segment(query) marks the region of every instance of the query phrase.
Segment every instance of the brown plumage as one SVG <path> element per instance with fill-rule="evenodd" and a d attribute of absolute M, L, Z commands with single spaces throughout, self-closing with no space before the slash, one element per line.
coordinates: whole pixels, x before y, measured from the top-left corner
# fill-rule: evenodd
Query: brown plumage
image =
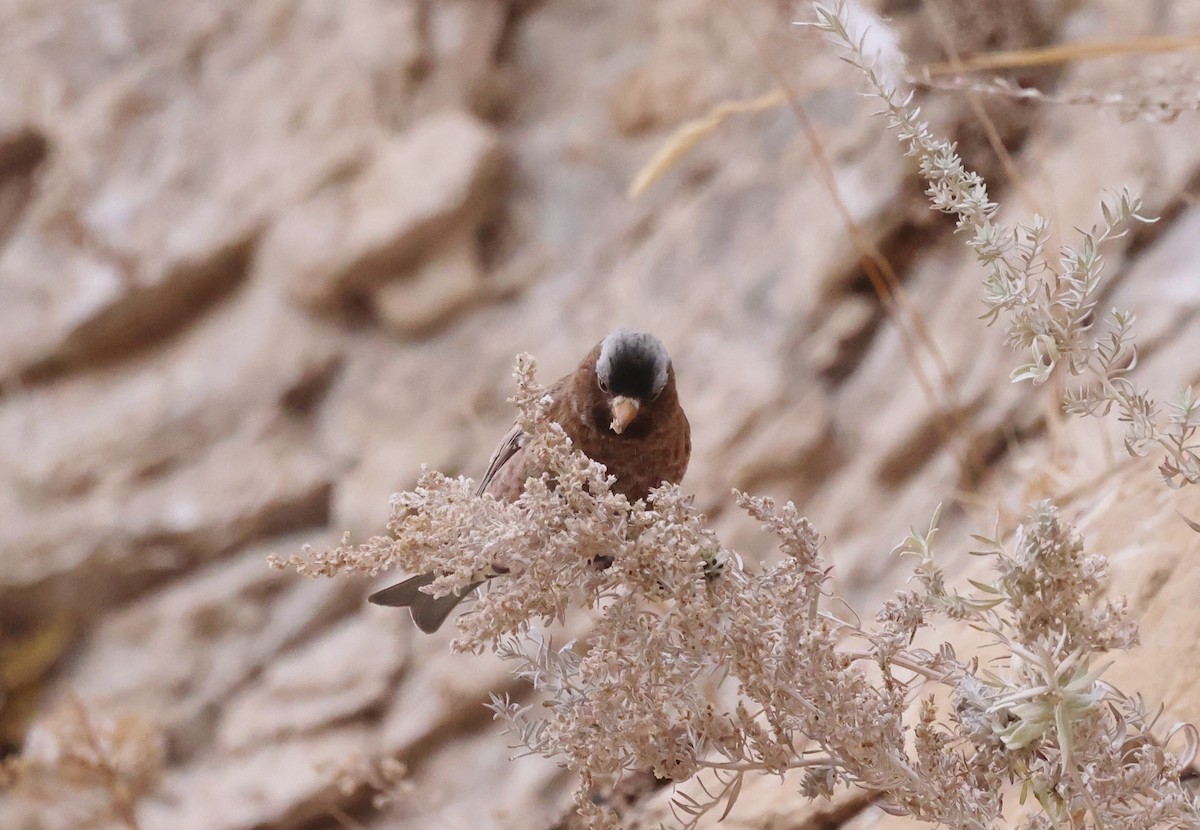
<path fill-rule="evenodd" d="M 664 345 L 651 334 L 620 328 L 595 346 L 574 371 L 551 386 L 551 417 L 562 426 L 576 448 L 605 466 L 616 479 L 613 489 L 635 502 L 663 482 L 678 483 L 686 471 L 691 451 L 690 426 L 678 400 L 673 367 Z M 426 632 L 435 632 L 462 598 L 480 583 L 465 587 L 461 592 L 436 599 L 418 589 L 433 582 L 434 573 L 419 575 L 373 594 L 368 600 L 376 604 L 409 607 L 417 627 Z M 527 436 L 515 425 L 496 449 L 477 490 L 511 501 L 519 496 L 529 475 L 537 473 L 527 469 L 523 446 Z"/>

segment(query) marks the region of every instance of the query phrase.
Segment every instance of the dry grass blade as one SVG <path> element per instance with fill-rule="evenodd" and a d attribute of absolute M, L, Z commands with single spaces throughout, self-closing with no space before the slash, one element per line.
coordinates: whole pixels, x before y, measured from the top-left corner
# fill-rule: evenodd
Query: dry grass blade
<path fill-rule="evenodd" d="M 785 92 L 780 88 L 748 101 L 723 101 L 702 117 L 691 120 L 678 127 L 645 165 L 639 171 L 629 186 L 627 193 L 630 199 L 638 198 L 705 138 L 721 127 L 730 117 L 740 114 L 752 114 L 784 105 L 788 101 Z"/>
<path fill-rule="evenodd" d="M 976 56 L 959 62 L 953 61 L 930 64 L 918 68 L 918 73 L 926 73 L 931 76 L 957 74 L 966 71 L 985 71 L 1053 65 L 1079 60 L 1089 60 L 1128 55 L 1200 50 L 1200 36 L 1175 37 L 1171 36 L 1149 36 L 1122 41 L 1083 42 L 1030 49 L 989 53 Z"/>

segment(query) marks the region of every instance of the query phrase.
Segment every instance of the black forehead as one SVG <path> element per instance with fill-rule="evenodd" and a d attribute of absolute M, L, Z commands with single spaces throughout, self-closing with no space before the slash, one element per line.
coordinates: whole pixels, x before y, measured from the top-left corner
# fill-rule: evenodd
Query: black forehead
<path fill-rule="evenodd" d="M 655 355 L 634 345 L 617 347 L 612 357 L 611 371 L 607 379 L 610 393 L 616 395 L 622 395 L 635 398 L 648 399 L 655 393 L 654 386 L 658 368 Z"/>

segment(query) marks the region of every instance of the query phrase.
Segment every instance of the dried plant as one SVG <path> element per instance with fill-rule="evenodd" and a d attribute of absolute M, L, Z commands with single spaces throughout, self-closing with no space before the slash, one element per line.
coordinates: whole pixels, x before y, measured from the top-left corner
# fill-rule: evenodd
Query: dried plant
<path fill-rule="evenodd" d="M 960 91 L 1037 103 L 1112 109 L 1124 121 L 1140 120 L 1155 123 L 1170 123 L 1184 113 L 1200 111 L 1200 88 L 1196 72 L 1179 67 L 1173 75 L 1162 69 L 1143 76 L 1136 74 L 1116 80 L 1109 88 L 1082 88 L 1052 92 L 1018 84 L 1009 79 L 997 76 L 984 78 L 964 76 L 940 77 L 931 75 L 927 72 L 910 75 L 907 80 L 914 85 L 945 91 Z"/>
<path fill-rule="evenodd" d="M 32 730 L 22 755 L 6 761 L 0 769 L 0 789 L 8 789 L 21 797 L 54 808 L 54 815 L 45 817 L 69 828 L 101 828 L 117 826 L 131 830 L 138 830 L 137 804 L 156 787 L 165 760 L 160 735 L 140 717 L 129 715 L 113 718 L 96 715 L 78 698 L 71 695 L 57 711 Z"/>
<path fill-rule="evenodd" d="M 678 794 L 674 806 L 688 825 L 715 807 L 732 808 L 745 775 L 804 770 L 804 792 L 828 797 L 838 785 L 854 785 L 884 794 L 892 808 L 925 820 L 975 830 L 1002 826 L 1005 786 L 1016 782 L 1043 807 L 1024 827 L 1157 828 L 1200 826 L 1195 803 L 1178 776 L 1194 755 L 1194 732 L 1179 757 L 1163 748 L 1175 731 L 1156 739 L 1141 702 L 1100 681 L 1095 657 L 1137 639 L 1122 603 L 1102 599 L 1105 559 L 1085 553 L 1078 536 L 1049 503 L 1039 504 L 1012 540 L 981 539 L 993 561 L 993 578 L 966 595 L 949 591 L 931 551 L 936 526 L 907 538 L 898 551 L 917 557 L 916 587 L 886 604 L 871 628 L 832 614 L 820 536 L 795 507 L 737 493 L 737 503 L 780 541 L 782 561 L 755 574 L 721 543 L 679 487 L 663 486 L 635 505 L 613 492 L 604 468 L 572 449 L 560 427 L 547 419 L 545 394 L 526 355 L 518 361 L 516 402 L 541 474 L 512 504 L 473 494 L 472 482 L 426 471 L 415 489 L 394 498 L 388 536 L 288 560 L 303 573 L 328 576 L 345 571 L 373 574 L 391 566 L 443 574 L 428 590 L 438 595 L 465 586 L 495 563 L 507 569 L 458 620 L 460 651 L 493 650 L 542 693 L 534 705 L 496 698 L 491 706 L 522 748 L 559 761 L 580 776 L 577 805 L 591 827 L 617 826 L 617 816 L 592 796 L 639 769 L 679 783 L 700 776 L 709 797 Z M 990 635 L 986 654 L 960 658 L 949 643 L 933 651 L 911 647 L 915 633 L 939 619 L 963 620 Z M 538 622 L 560 621 L 577 606 L 595 609 L 595 621 L 585 640 L 559 644 Z M 941 710 L 930 695 L 915 711 L 911 703 L 930 686 L 949 688 L 954 705 Z M 613 560 L 609 568 L 594 567 L 601 556 Z"/>
<path fill-rule="evenodd" d="M 643 771 L 679 784 L 672 806 L 686 827 L 715 810 L 733 810 L 747 775 L 798 773 L 804 795 L 827 798 L 840 786 L 856 786 L 878 794 L 889 810 L 935 824 L 975 830 L 1015 826 L 1028 830 L 1145 830 L 1200 827 L 1200 809 L 1180 776 L 1197 755 L 1198 734 L 1190 725 L 1155 730 L 1159 715 L 1102 679 L 1105 653 L 1134 645 L 1138 636 L 1122 599 L 1106 598 L 1106 559 L 1086 552 L 1080 536 L 1051 502 L 1038 503 L 1014 534 L 976 538 L 992 569 L 967 591 L 950 588 L 933 549 L 938 517 L 900 543 L 896 552 L 915 559 L 914 580 L 865 624 L 831 594 L 821 536 L 793 505 L 735 493 L 737 504 L 779 540 L 781 559 L 755 573 L 721 542 L 679 487 L 664 485 L 636 504 L 615 493 L 605 468 L 573 449 L 563 430 L 549 419 L 547 391 L 536 382 L 532 358 L 520 357 L 514 401 L 535 474 L 512 503 L 474 494 L 473 482 L 425 470 L 414 490 L 394 496 L 387 535 L 273 563 L 319 577 L 350 571 L 373 575 L 390 568 L 440 574 L 426 590 L 440 597 L 499 572 L 457 622 L 456 651 L 495 651 L 540 693 L 531 704 L 494 697 L 491 707 L 520 748 L 561 762 L 578 775 L 577 812 L 590 827 L 618 827 L 619 815 L 595 794 Z M 1156 444 L 1168 451 L 1162 473 L 1175 485 L 1200 481 L 1195 439 L 1200 407 L 1189 389 L 1166 415 L 1132 381 L 1132 315 L 1113 310 L 1103 331 L 1095 332 L 1102 245 L 1144 218 L 1136 198 L 1123 193 L 1102 207 L 1104 221 L 1051 264 L 1043 219 L 1009 228 L 999 224 L 982 179 L 966 170 L 950 144 L 935 137 L 889 78 L 900 77 L 895 53 L 875 62 L 895 41 L 858 34 L 847 7 L 817 5 L 818 27 L 843 45 L 867 78 L 927 179 L 934 208 L 953 214 L 987 271 L 985 320 L 1006 319 L 1009 343 L 1030 356 L 1012 379 L 1041 385 L 1057 367 L 1084 380 L 1068 397 L 1067 409 L 1084 415 L 1116 411 L 1128 423 L 1127 446 L 1140 455 Z M 982 633 L 983 644 L 969 652 L 962 643 L 918 648 L 916 637 L 933 638 L 935 627 Z M 554 626 L 579 609 L 590 609 L 592 627 L 583 639 L 557 643 Z"/>
<path fill-rule="evenodd" d="M 703 140 L 719 129 L 732 117 L 743 114 L 754 114 L 783 105 L 787 99 L 783 90 L 776 89 L 748 101 L 723 101 L 716 105 L 704 116 L 690 120 L 678 127 L 637 174 L 627 189 L 628 198 L 636 199 L 644 193 L 668 171 L 674 167 Z"/>
<path fill-rule="evenodd" d="M 1125 446 L 1132 455 L 1144 456 L 1155 446 L 1167 453 L 1159 469 L 1170 486 L 1200 483 L 1200 403 L 1190 387 L 1180 392 L 1177 401 L 1164 409 L 1129 378 L 1137 356 L 1132 340 L 1133 313 L 1112 308 L 1101 325 L 1098 308 L 1103 263 L 1102 246 L 1126 234 L 1132 223 L 1154 221 L 1143 215 L 1141 200 L 1124 190 L 1100 204 L 1103 221 L 1082 234 L 1076 247 L 1062 247 L 1056 264 L 1047 249 L 1050 223 L 1040 215 L 1011 227 L 996 221 L 998 205 L 989 199 L 986 184 L 979 175 L 966 169 L 951 143 L 934 135 L 913 103 L 913 95 L 900 93 L 895 79 L 893 51 L 885 52 L 883 66 L 869 29 L 879 22 L 858 6 L 839 1 L 832 6 L 815 2 L 816 28 L 830 37 L 868 81 L 869 94 L 877 99 L 908 155 L 917 160 L 933 209 L 956 216 L 958 228 L 986 270 L 983 318 L 990 323 L 1004 317 L 1007 322 L 1007 344 L 1027 355 L 1028 361 L 1012 372 L 1012 380 L 1043 384 L 1058 367 L 1083 380 L 1068 392 L 1064 403 L 1068 413 L 1105 416 L 1115 409 L 1119 420 L 1126 423 Z"/>

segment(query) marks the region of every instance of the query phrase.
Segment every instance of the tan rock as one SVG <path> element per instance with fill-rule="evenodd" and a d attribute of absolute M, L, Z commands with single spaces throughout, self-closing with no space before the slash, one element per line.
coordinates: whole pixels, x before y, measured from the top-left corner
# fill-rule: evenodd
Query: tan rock
<path fill-rule="evenodd" d="M 504 662 L 490 655 L 472 656 L 448 653 L 448 645 L 454 636 L 454 625 L 447 625 L 435 635 L 423 636 L 407 627 L 406 612 L 394 609 L 382 609 L 378 612 L 392 624 L 403 627 L 413 638 L 410 666 L 420 668 L 401 677 L 378 733 L 383 746 L 389 753 L 419 759 L 436 750 L 452 745 L 458 735 L 474 730 L 492 721 L 492 714 L 485 708 L 491 694 L 519 696 L 529 688 L 511 677 Z M 381 580 L 380 587 L 395 578 L 390 574 L 387 581 Z"/>
<path fill-rule="evenodd" d="M 252 546 L 234 559 L 214 563 L 115 612 L 87 634 L 81 659 L 71 667 L 62 683 L 91 706 L 106 712 L 135 712 L 154 723 L 167 739 L 173 758 L 189 758 L 208 744 L 215 730 L 214 713 L 226 711 L 232 697 L 286 649 L 314 635 L 340 615 L 359 607 L 365 588 L 348 580 L 307 580 L 266 566 L 267 553 L 289 555 L 305 543 L 317 543 L 310 533 L 280 537 L 268 544 Z"/>
<path fill-rule="evenodd" d="M 63 613 L 84 619 L 168 576 L 209 561 L 249 541 L 287 529 L 319 523 L 327 513 L 331 473 L 327 461 L 297 441 L 295 427 L 277 422 L 210 447 L 195 463 L 144 481 L 102 489 L 81 500 L 21 505 L 19 496 L 1 493 L 9 519 L 0 528 L 0 607 L 6 617 L 19 619 Z"/>
<path fill-rule="evenodd" d="M 383 284 L 373 293 L 373 307 L 377 316 L 385 327 L 399 334 L 409 336 L 424 333 L 485 293 L 485 288 L 473 238 L 467 237 L 448 244 L 438 253 L 403 277 Z"/>
<path fill-rule="evenodd" d="M 55 126 L 49 140 L 55 146 L 28 221 L 0 254 L 0 378 L 19 372 L 53 372 L 129 353 L 183 326 L 243 279 L 248 251 L 266 223 L 361 154 L 379 132 L 370 78 L 394 61 L 403 66 L 410 60 L 401 44 L 414 42 L 415 20 L 403 4 L 374 3 L 366 17 L 331 18 L 301 3 L 248 7 L 227 0 L 203 7 L 156 7 L 151 13 L 125 6 L 105 11 L 107 38 L 96 38 L 89 3 L 66 0 L 52 10 L 31 2 L 13 16 L 27 32 L 54 30 L 52 37 L 24 37 L 12 63 L 13 81 L 26 81 L 26 98 L 50 108 L 39 121 Z"/>
<path fill-rule="evenodd" d="M 139 812 L 139 824 L 147 830 L 235 830 L 263 826 L 297 826 L 306 821 L 327 817 L 330 807 L 337 804 L 336 771 L 352 759 L 369 755 L 375 744 L 371 728 L 358 722 L 327 730 L 254 747 L 237 754 L 212 753 L 198 762 L 173 768 L 160 789 L 163 797 L 146 802 Z"/>
<path fill-rule="evenodd" d="M 647 28 L 645 58 L 620 76 L 606 97 L 609 115 L 618 132 L 627 135 L 673 126 L 697 116 L 724 99 L 743 95 L 731 95 L 730 74 L 726 67 L 713 62 L 710 57 L 717 52 L 736 61 L 743 47 L 753 47 L 753 40 L 736 37 L 734 33 L 741 31 L 737 18 L 723 15 L 719 4 L 689 0 L 665 0 L 646 7 L 645 20 L 633 19 L 626 24 L 630 28 L 639 24 Z M 747 6 L 740 14 L 755 33 L 769 33 L 776 19 L 774 11 L 766 7 Z"/>
<path fill-rule="evenodd" d="M 247 286 L 160 350 L 141 355 L 117 367 L 30 389 L 0 411 L 0 464 L 29 492 L 48 497 L 78 496 L 102 484 L 142 478 L 189 463 L 249 419 L 267 420 L 282 408 L 301 418 L 305 393 L 319 397 L 345 346 L 266 286 Z"/>
<path fill-rule="evenodd" d="M 400 138 L 383 140 L 373 148 L 371 159 L 354 175 L 331 184 L 287 212 L 269 232 L 256 268 L 261 278 L 277 281 L 304 303 L 321 309 L 337 305 L 349 290 L 375 284 L 401 274 L 442 245 L 445 238 L 467 232 L 486 211 L 502 158 L 498 136 L 481 122 L 464 113 L 449 112 L 427 117 Z"/>
<path fill-rule="evenodd" d="M 391 495 L 413 485 L 423 464 L 435 469 L 452 468 L 460 464 L 462 447 L 438 430 L 423 430 L 415 426 L 406 426 L 403 430 L 382 428 L 369 434 L 369 452 L 365 452 L 356 465 L 339 476 L 331 503 L 331 526 L 364 539 L 378 533 L 390 516 L 389 502 Z M 486 464 L 486 457 L 478 463 Z"/>
<path fill-rule="evenodd" d="M 384 810 L 378 820 L 368 826 L 382 830 L 414 830 L 422 828 L 481 826 L 503 830 L 523 830 L 552 827 L 568 807 L 574 783 L 570 774 L 550 761 L 537 757 L 511 758 L 512 752 L 492 729 L 484 728 L 478 733 L 438 748 L 414 770 L 395 803 Z"/>
<path fill-rule="evenodd" d="M 513 11 L 509 0 L 447 0 L 427 6 L 424 45 L 423 82 L 416 91 L 412 105 L 419 113 L 445 108 L 448 104 L 468 109 L 484 119 L 504 111 L 509 104 L 513 86 L 503 65 L 498 65 L 497 58 Z"/>
<path fill-rule="evenodd" d="M 315 731 L 354 718 L 380 706 L 404 660 L 406 637 L 401 636 L 393 614 L 388 617 L 359 614 L 334 626 L 319 637 L 272 662 L 255 682 L 224 706 L 217 731 L 217 745 L 223 750 L 236 752 L 275 741 L 283 737 Z"/>

